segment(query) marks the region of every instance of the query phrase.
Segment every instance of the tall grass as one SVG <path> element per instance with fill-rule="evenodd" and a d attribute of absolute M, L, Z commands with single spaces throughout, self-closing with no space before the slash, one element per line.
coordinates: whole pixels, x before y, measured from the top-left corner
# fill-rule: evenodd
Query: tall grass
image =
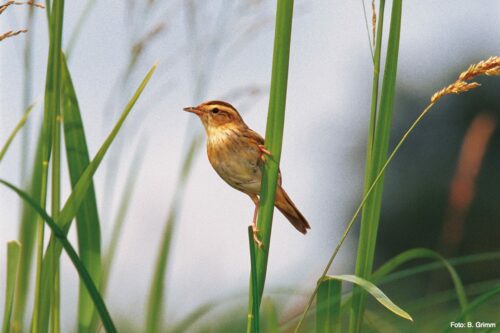
<path fill-rule="evenodd" d="M 60 306 L 60 285 L 58 269 L 63 249 L 67 254 L 80 277 L 77 332 L 93 332 L 99 330 L 101 324 L 107 332 L 116 332 L 115 324 L 102 296 L 107 282 L 135 182 L 143 151 L 140 144 L 134 157 L 136 169 L 127 173 L 130 178 L 125 187 L 104 266 L 101 250 L 101 222 L 93 180 L 117 135 L 156 68 L 151 69 L 135 92 L 95 156 L 91 160 L 77 94 L 62 48 L 64 0 L 54 0 L 47 3 L 50 36 L 43 121 L 31 175 L 30 191 L 25 191 L 5 181 L 0 182 L 18 194 L 26 204 L 23 212 L 19 243 L 9 243 L 3 332 L 24 332 L 23 319 L 26 309 L 32 249 L 37 232 L 37 249 L 35 297 L 31 326 L 33 332 L 61 332 L 60 321 L 65 312 Z M 384 176 L 387 167 L 410 134 L 438 100 L 447 94 L 459 93 L 478 87 L 478 83 L 468 81 L 480 74 L 500 75 L 498 58 L 492 58 L 473 66 L 459 76 L 458 80 L 435 94 L 430 104 L 404 134 L 389 156 L 388 148 L 395 93 L 402 6 L 402 0 L 393 0 L 390 28 L 382 90 L 379 95 L 379 82 L 385 1 L 381 0 L 375 42 L 371 108 L 363 198 L 320 278 L 308 305 L 296 329 L 307 319 L 308 333 L 315 327 L 317 332 L 343 332 L 346 316 L 350 310 L 349 332 L 358 332 L 364 329 L 366 294 L 370 293 L 389 310 L 408 319 L 409 315 L 382 293 L 378 286 L 444 267 L 453 282 L 453 290 L 438 299 L 427 298 L 408 303 L 411 309 L 445 300 L 458 300 L 459 309 L 449 317 L 456 321 L 466 321 L 477 308 L 492 300 L 500 291 L 498 284 L 494 280 L 472 292 L 464 286 L 455 266 L 467 263 L 498 259 L 498 253 L 468 258 L 446 259 L 434 251 L 419 248 L 402 252 L 373 272 Z M 270 246 L 272 219 L 283 135 L 294 0 L 278 0 L 277 4 L 271 87 L 266 132 L 266 148 L 272 152 L 265 163 L 258 226 L 263 248 L 256 247 L 249 231 L 251 265 L 247 317 L 243 317 L 244 310 L 238 309 L 239 321 L 229 322 L 227 332 L 240 331 L 246 319 L 247 332 L 279 332 L 277 307 L 281 303 L 274 299 L 263 299 Z M 165 320 L 166 277 L 176 225 L 195 156 L 201 148 L 202 135 L 187 135 L 188 140 L 173 200 L 169 209 L 149 289 L 144 330 L 148 332 L 182 332 L 196 330 L 195 324 L 201 324 L 201 331 L 217 331 L 217 315 L 213 309 L 226 301 L 206 303 L 175 323 Z M 355 275 L 327 275 L 332 263 L 360 212 L 362 216 Z M 231 6 L 232 1 L 222 1 L 213 42 L 216 51 L 208 55 L 205 63 L 209 68 L 198 68 L 192 80 L 196 81 L 194 97 L 197 101 L 203 97 L 210 82 L 210 74 L 224 35 L 226 6 Z M 130 61 L 122 77 L 126 79 L 122 86 L 128 90 L 142 50 L 136 49 L 130 55 Z M 71 188 L 70 197 L 62 204 L 61 188 L 64 163 L 60 161 L 65 149 Z M 21 132 L 29 114 L 30 108 L 0 151 L 0 163 L 13 139 Z M 73 219 L 77 221 L 78 254 L 67 237 Z M 196 2 L 190 1 L 184 3 L 193 20 L 188 28 L 196 30 Z M 423 259 L 435 262 L 397 271 L 405 263 Z M 151 1 L 142 7 L 131 0 L 136 12 L 140 7 L 152 14 L 156 1 Z M 316 292 L 316 321 L 309 319 L 307 310 L 312 306 Z M 45 223 L 50 227 L 51 237 L 48 246 L 44 245 Z M 342 283 L 354 283 L 353 292 L 342 291 Z M 281 330 L 286 332 L 296 321 L 292 320 L 282 325 Z M 73 36 L 79 36 L 82 24 L 78 24 Z M 81 17 L 82 23 L 89 14 L 87 10 Z M 97 1 L 89 1 L 87 9 L 92 7 Z M 77 38 L 70 40 L 70 51 Z M 204 50 L 198 49 L 197 60 Z M 116 153 L 118 159 L 122 153 L 119 148 Z M 29 78 L 29 65 L 24 65 Z M 111 173 L 116 164 L 111 163 Z M 232 314 L 229 308 L 224 314 Z"/>

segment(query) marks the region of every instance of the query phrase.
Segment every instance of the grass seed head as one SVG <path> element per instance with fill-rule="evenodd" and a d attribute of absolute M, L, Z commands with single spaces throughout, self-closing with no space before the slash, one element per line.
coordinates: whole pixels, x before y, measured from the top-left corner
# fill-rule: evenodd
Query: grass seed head
<path fill-rule="evenodd" d="M 459 94 L 470 90 L 476 88 L 480 86 L 480 84 L 476 82 L 466 82 L 478 76 L 483 75 L 491 76 L 500 75 L 500 57 L 495 56 L 485 60 L 479 62 L 479 63 L 471 65 L 468 69 L 460 74 L 457 80 L 448 86 L 435 93 L 431 98 L 431 103 L 434 103 L 444 96 L 450 94 Z"/>

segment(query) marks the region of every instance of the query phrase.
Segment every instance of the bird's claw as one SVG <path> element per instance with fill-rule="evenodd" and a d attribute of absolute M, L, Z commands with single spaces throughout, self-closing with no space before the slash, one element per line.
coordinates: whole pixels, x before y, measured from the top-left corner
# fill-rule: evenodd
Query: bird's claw
<path fill-rule="evenodd" d="M 268 150 L 266 149 L 264 145 L 258 145 L 259 150 L 264 154 L 267 155 L 272 156 L 272 153 Z"/>
<path fill-rule="evenodd" d="M 272 156 L 271 152 L 264 147 L 264 145 L 258 145 L 258 147 L 261 152 L 261 154 L 260 159 L 264 162 L 266 162 L 266 155 L 268 156 Z"/>
<path fill-rule="evenodd" d="M 260 239 L 259 241 L 258 234 L 259 230 L 255 224 L 252 224 L 253 238 L 253 239 L 259 248 L 262 249 L 263 245 L 262 241 Z"/>

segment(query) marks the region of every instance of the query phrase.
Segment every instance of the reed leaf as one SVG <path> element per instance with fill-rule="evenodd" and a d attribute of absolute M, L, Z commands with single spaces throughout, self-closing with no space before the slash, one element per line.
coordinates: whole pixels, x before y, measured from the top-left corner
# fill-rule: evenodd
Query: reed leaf
<path fill-rule="evenodd" d="M 62 95 L 63 99 L 62 108 L 63 109 L 65 146 L 71 186 L 74 188 L 82 174 L 89 165 L 90 161 L 86 137 L 76 94 L 68 67 L 63 53 L 62 56 Z M 88 191 L 81 204 L 76 216 L 78 244 L 79 255 L 82 261 L 88 270 L 94 281 L 101 282 L 101 237 L 99 217 L 97 207 L 97 203 L 94 186 L 91 179 Z M 90 329 L 92 317 L 95 310 L 93 306 L 91 298 L 82 282 L 80 282 L 79 300 L 78 309 L 78 323 L 79 331 L 87 331 Z"/>
<path fill-rule="evenodd" d="M 191 327 L 202 317 L 214 308 L 217 305 L 214 303 L 207 303 L 197 308 L 191 312 L 183 319 L 171 329 L 167 331 L 174 333 L 181 333 L 188 332 Z"/>
<path fill-rule="evenodd" d="M 328 278 L 320 282 L 317 294 L 316 315 L 316 333 L 332 333 L 341 332 L 341 298 L 342 284 L 341 280 Z"/>
<path fill-rule="evenodd" d="M 452 322 L 463 322 L 465 317 L 480 306 L 491 300 L 495 296 L 500 293 L 500 284 L 496 284 L 492 289 L 484 293 L 475 299 L 468 305 L 467 309 L 454 319 Z M 446 325 L 448 326 L 441 332 L 446 333 L 451 332 L 454 328 L 450 325 Z"/>
<path fill-rule="evenodd" d="M 27 109 L 11 133 L 0 151 L 0 162 L 1 162 L 6 153 L 17 134 L 23 127 L 27 121 L 30 114 L 34 107 L 36 103 L 32 103 Z"/>
<path fill-rule="evenodd" d="M 8 182 L 0 178 L 0 183 L 14 191 L 20 198 L 31 206 L 50 228 L 54 237 L 56 237 L 59 243 L 68 255 L 91 296 L 95 306 L 101 317 L 104 326 L 107 332 L 116 332 L 113 322 L 102 298 L 97 288 L 90 275 L 71 244 L 66 237 L 66 233 L 58 226 L 56 221 L 51 218 L 44 209 L 37 204 L 36 201 L 25 192 Z"/>
<path fill-rule="evenodd" d="M 58 218 L 57 223 L 66 235 L 71 225 L 71 222 L 78 212 L 82 203 L 87 196 L 87 192 L 92 184 L 92 179 L 113 141 L 119 132 L 124 122 L 155 71 L 157 64 L 155 64 L 149 71 L 128 103 L 114 127 L 98 151 L 94 158 L 83 172 L 64 205 Z M 41 311 L 48 311 L 49 305 L 48 300 L 50 300 L 47 295 L 50 291 L 50 285 L 53 280 L 52 272 L 55 263 L 58 259 L 62 250 L 61 245 L 56 240 L 54 236 L 52 236 L 49 243 L 46 256 L 43 258 L 44 266 L 49 268 L 43 271 L 42 281 L 42 288 L 44 304 Z"/>
<path fill-rule="evenodd" d="M 279 333 L 280 330 L 277 311 L 276 306 L 273 301 L 269 298 L 264 298 L 262 301 L 262 314 L 265 319 L 263 332 L 270 333 Z"/>
<path fill-rule="evenodd" d="M 13 332 L 23 332 L 24 317 L 26 310 L 26 304 L 29 287 L 29 281 L 31 274 L 31 268 L 32 259 L 35 247 L 35 242 L 37 230 L 37 222 L 38 216 L 31 208 L 31 207 L 23 202 L 22 209 L 21 222 L 19 232 L 19 239 L 22 246 L 21 250 L 20 265 L 15 294 L 14 310 L 11 327 Z M 40 134 L 37 145 L 36 153 L 32 170 L 32 174 L 30 190 L 31 197 L 41 199 L 42 185 L 41 181 L 43 172 L 42 153 L 42 132 Z"/>
<path fill-rule="evenodd" d="M 458 274 L 455 269 L 451 264 L 451 263 L 434 251 L 423 248 L 418 248 L 405 251 L 383 264 L 379 269 L 373 273 L 372 278 L 373 281 L 377 281 L 387 275 L 401 265 L 413 260 L 420 259 L 431 259 L 436 261 L 446 268 L 453 282 L 455 289 L 462 311 L 466 310 L 468 303 L 464 287 Z"/>
<path fill-rule="evenodd" d="M 336 279 L 342 281 L 346 281 L 355 284 L 360 287 L 364 290 L 369 293 L 381 304 L 389 310 L 400 317 L 408 320 L 413 321 L 412 317 L 405 311 L 392 302 L 379 288 L 369 281 L 354 275 L 335 275 L 333 276 L 327 276 L 327 278 Z"/>
<path fill-rule="evenodd" d="M 6 282 L 5 298 L 4 307 L 3 323 L 2 332 L 5 333 L 9 333 L 11 330 L 11 325 L 10 327 L 14 296 L 15 286 L 19 269 L 20 260 L 21 244 L 16 241 L 11 241 L 7 243 L 7 259 Z"/>

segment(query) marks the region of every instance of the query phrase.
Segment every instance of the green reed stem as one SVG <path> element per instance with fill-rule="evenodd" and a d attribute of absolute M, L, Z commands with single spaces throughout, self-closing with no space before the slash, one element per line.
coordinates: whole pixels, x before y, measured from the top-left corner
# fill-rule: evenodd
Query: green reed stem
<path fill-rule="evenodd" d="M 277 184 L 282 145 L 285 113 L 288 73 L 291 34 L 294 0 L 278 0 L 277 5 L 273 60 L 268 117 L 267 122 L 265 144 L 267 149 L 272 152 L 272 157 L 268 158 L 263 169 L 262 184 L 257 225 L 260 231 L 259 236 L 264 245 L 257 250 L 256 260 L 257 282 L 259 299 L 258 312 L 264 289 L 270 245 L 270 241 L 276 188 Z M 255 317 L 253 302 L 249 301 L 249 311 Z M 251 292 L 249 298 L 252 299 Z"/>
<path fill-rule="evenodd" d="M 395 93 L 397 66 L 398 61 L 402 5 L 402 0 L 394 0 L 392 10 L 386 61 L 380 101 L 380 108 L 377 115 L 373 140 L 373 150 L 367 163 L 365 181 L 365 188 L 371 185 L 387 159 Z M 383 177 L 376 187 L 373 194 L 367 201 L 363 208 L 355 274 L 357 276 L 369 280 L 373 264 L 382 201 Z M 356 333 L 360 331 L 364 310 L 366 294 L 360 288 L 354 286 L 349 333 Z"/>

